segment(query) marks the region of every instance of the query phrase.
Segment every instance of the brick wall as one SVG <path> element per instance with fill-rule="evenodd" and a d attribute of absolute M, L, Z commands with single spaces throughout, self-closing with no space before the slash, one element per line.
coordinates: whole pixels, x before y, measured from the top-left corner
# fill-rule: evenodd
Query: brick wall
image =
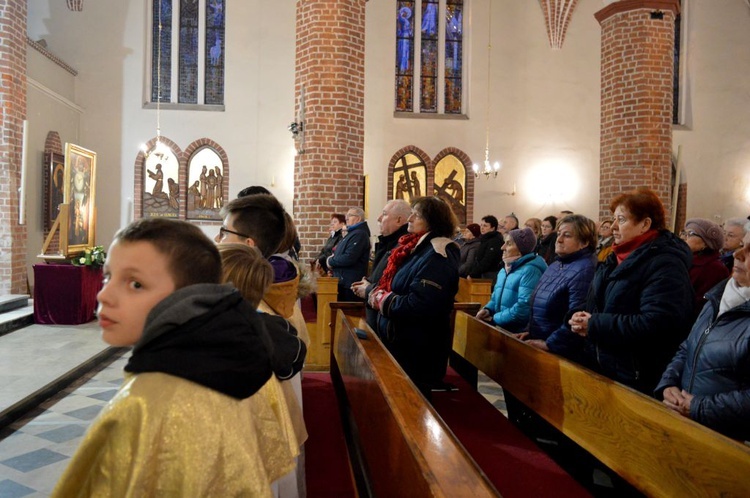
<path fill-rule="evenodd" d="M 641 186 L 650 187 L 660 196 L 668 213 L 671 205 L 672 91 L 673 68 L 674 18 L 679 8 L 678 0 L 620 0 L 594 14 L 601 26 L 601 120 L 600 143 L 600 217 L 609 213 L 608 204 L 616 194 Z"/>
<path fill-rule="evenodd" d="M 295 158 L 295 203 L 293 211 L 303 249 L 301 257 L 303 261 L 311 259 L 325 240 L 331 212 L 344 212 L 352 206 L 364 207 L 363 156 L 364 134 L 364 56 L 365 0 L 298 0 L 296 20 L 296 68 L 295 87 L 296 91 L 295 114 L 301 101 L 299 97 L 303 84 L 305 92 L 304 151 Z"/>
<path fill-rule="evenodd" d="M 20 199 L 18 190 L 21 182 L 21 166 L 23 121 L 26 117 L 26 34 L 27 12 L 26 1 L 12 0 L 0 0 L 0 174 L 0 218 L 0 295 L 27 292 L 26 254 L 27 250 L 27 226 L 18 224 Z"/>

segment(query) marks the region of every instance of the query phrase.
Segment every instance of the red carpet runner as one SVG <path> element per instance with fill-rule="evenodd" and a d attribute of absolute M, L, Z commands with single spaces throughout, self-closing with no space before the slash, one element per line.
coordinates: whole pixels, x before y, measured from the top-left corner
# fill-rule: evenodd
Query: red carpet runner
<path fill-rule="evenodd" d="M 302 383 L 304 415 L 308 433 L 308 439 L 305 445 L 306 476 L 307 498 L 347 498 L 356 496 L 351 474 L 341 420 L 333 386 L 329 373 L 304 373 Z"/>

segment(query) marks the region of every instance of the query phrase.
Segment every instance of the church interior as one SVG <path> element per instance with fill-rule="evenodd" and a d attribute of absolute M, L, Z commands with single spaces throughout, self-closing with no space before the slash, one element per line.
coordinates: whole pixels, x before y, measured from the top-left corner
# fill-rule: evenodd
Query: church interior
<path fill-rule="evenodd" d="M 598 220 L 611 214 L 609 203 L 619 193 L 643 186 L 656 191 L 666 208 L 671 231 L 678 233 L 687 218 L 704 218 L 717 222 L 750 215 L 750 4 L 747 0 L 297 0 L 0 0 L 1 113 L 0 194 L 0 296 L 36 296 L 45 261 L 67 260 L 97 246 L 108 247 L 118 229 L 141 217 L 166 217 L 192 222 L 213 240 L 222 225 L 221 208 L 251 184 L 266 187 L 294 218 L 301 244 L 300 261 L 309 261 L 326 241 L 331 214 L 362 207 L 375 242 L 380 211 L 388 200 L 436 195 L 450 202 L 462 228 L 488 215 L 539 219 L 567 210 Z M 74 327 L 54 327 L 27 335 L 33 344 L 18 342 L 24 330 L 0 326 L 0 358 L 10 367 L 0 367 L 0 385 L 47 370 L 39 385 L 22 386 L 20 395 L 42 403 L 39 392 L 66 372 L 78 377 L 98 364 L 107 366 L 65 390 L 67 409 L 56 453 L 71 455 L 85 427 L 121 380 L 122 352 L 105 347 L 91 323 Z M 20 425 L 16 397 L 1 404 L 14 415 L 0 418 L 0 497 L 47 496 L 64 464 L 35 440 L 50 427 L 26 413 Z M 87 385 L 99 403 L 95 409 L 82 402 Z M 54 419 L 54 403 L 44 402 L 38 412 Z M 485 377 L 485 396 L 503 392 Z M 664 488 L 645 486 L 639 490 L 651 496 Z M 52 361 L 39 356 L 56 354 L 67 359 Z M 563 494 L 587 493 L 572 485 Z M 28 464 L 12 459 L 32 453 Z M 64 295 L 68 280 L 53 291 Z"/>

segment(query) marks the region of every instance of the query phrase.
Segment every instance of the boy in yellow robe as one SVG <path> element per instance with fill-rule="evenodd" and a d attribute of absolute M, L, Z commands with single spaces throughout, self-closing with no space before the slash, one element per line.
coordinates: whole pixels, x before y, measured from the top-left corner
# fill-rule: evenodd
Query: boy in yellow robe
<path fill-rule="evenodd" d="M 154 496 L 196 497 L 213 496 L 272 496 L 271 483 L 293 469 L 298 442 L 289 440 L 292 425 L 276 378 L 294 377 L 304 362 L 305 345 L 289 330 L 270 330 L 278 325 L 263 316 L 230 285 L 221 285 L 221 259 L 215 246 L 194 224 L 166 219 L 142 219 L 133 223 L 116 234 L 104 266 L 104 285 L 99 295 L 99 320 L 104 341 L 114 346 L 134 346 L 123 386 L 95 420 L 52 494 L 56 497 L 97 496 L 107 497 Z"/>

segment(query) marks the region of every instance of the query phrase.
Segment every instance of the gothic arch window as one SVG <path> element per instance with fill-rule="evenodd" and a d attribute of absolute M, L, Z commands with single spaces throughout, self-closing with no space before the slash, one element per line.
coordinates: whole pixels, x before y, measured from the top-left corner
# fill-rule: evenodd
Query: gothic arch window
<path fill-rule="evenodd" d="M 464 88 L 463 42 L 464 38 L 464 0 L 398 0 L 396 13 L 395 113 L 455 114 L 463 114 Z"/>
<path fill-rule="evenodd" d="M 390 179 L 392 199 L 403 199 L 409 202 L 415 198 L 427 195 L 426 189 L 428 184 L 428 166 L 429 160 L 425 160 L 417 151 L 409 151 L 397 156 L 391 163 L 391 172 Z"/>
<path fill-rule="evenodd" d="M 152 0 L 150 103 L 220 106 L 223 110 L 224 99 L 225 49 L 225 0 Z"/>
<path fill-rule="evenodd" d="M 456 155 L 449 153 L 435 163 L 434 178 L 434 195 L 438 196 L 450 204 L 461 225 L 465 225 L 467 221 L 466 196 L 467 178 L 466 167 Z"/>
<path fill-rule="evenodd" d="M 202 146 L 195 150 L 188 161 L 187 168 L 187 218 L 198 220 L 221 220 L 220 211 L 226 202 L 226 196 L 228 180 L 225 161 L 223 161 L 220 153 L 214 148 L 210 146 Z"/>

